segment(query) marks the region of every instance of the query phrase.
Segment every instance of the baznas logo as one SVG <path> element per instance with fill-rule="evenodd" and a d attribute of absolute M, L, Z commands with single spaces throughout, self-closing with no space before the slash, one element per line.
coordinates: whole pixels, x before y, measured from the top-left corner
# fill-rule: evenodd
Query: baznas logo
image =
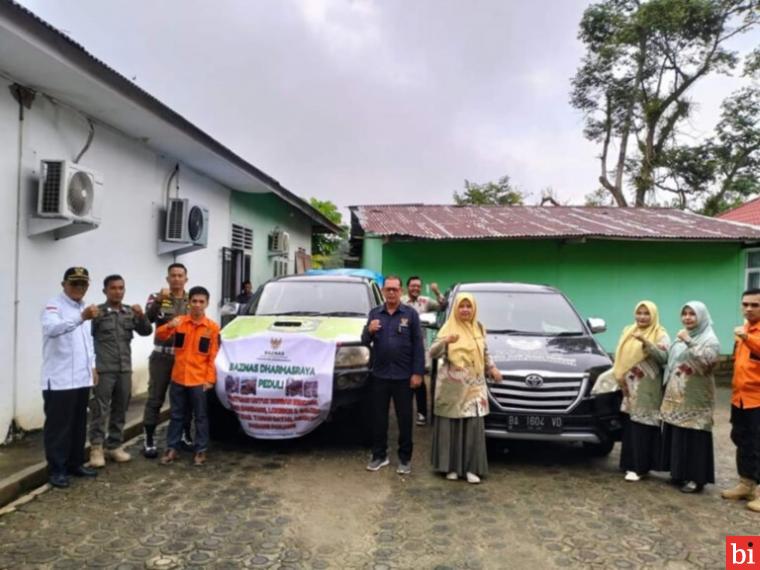
<path fill-rule="evenodd" d="M 272 349 L 275 350 L 279 349 L 282 343 L 282 338 L 271 338 L 270 340 L 270 344 Z"/>

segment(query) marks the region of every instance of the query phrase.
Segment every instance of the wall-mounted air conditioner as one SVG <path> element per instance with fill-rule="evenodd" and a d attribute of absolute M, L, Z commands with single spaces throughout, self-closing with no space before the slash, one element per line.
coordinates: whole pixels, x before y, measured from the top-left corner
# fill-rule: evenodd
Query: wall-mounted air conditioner
<path fill-rule="evenodd" d="M 209 210 L 205 207 L 188 199 L 170 198 L 164 219 L 163 239 L 159 240 L 159 254 L 172 252 L 177 253 L 183 253 L 206 247 L 208 242 L 209 216 Z"/>
<path fill-rule="evenodd" d="M 170 199 L 166 217 L 166 224 L 165 241 L 184 243 L 206 247 L 208 239 L 208 232 L 209 214 L 208 209 L 187 199 Z"/>
<path fill-rule="evenodd" d="M 54 231 L 56 238 L 65 237 L 97 228 L 100 222 L 97 207 L 103 191 L 102 181 L 96 172 L 66 160 L 41 160 L 38 183 L 37 204 L 35 214 L 29 218 L 28 231 L 30 236 Z"/>
<path fill-rule="evenodd" d="M 289 251 L 289 234 L 276 228 L 268 237 L 268 249 L 271 255 L 287 255 Z"/>

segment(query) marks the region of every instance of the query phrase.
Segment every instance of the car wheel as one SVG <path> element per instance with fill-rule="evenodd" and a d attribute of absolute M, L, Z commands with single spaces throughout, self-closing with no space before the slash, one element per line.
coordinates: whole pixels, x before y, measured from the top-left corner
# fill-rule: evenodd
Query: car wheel
<path fill-rule="evenodd" d="M 615 441 L 610 439 L 604 441 L 600 443 L 583 443 L 583 447 L 587 454 L 593 457 L 604 457 L 608 456 L 611 452 L 614 446 Z"/>
<path fill-rule="evenodd" d="M 209 425 L 209 434 L 211 439 L 219 441 L 231 439 L 240 431 L 240 424 L 235 413 L 225 408 L 219 400 L 214 389 L 212 389 L 207 392 L 207 414 Z"/>

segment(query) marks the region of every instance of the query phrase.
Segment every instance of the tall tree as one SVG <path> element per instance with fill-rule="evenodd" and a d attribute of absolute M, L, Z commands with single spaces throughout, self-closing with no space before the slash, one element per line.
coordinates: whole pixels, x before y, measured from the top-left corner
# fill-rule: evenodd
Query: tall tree
<path fill-rule="evenodd" d="M 500 205 L 504 206 L 515 205 L 522 205 L 526 196 L 520 191 L 511 185 L 509 176 L 506 175 L 501 177 L 495 182 L 492 181 L 482 184 L 473 183 L 467 180 L 464 181 L 464 190 L 461 194 L 455 190 L 453 196 L 454 200 L 457 205 Z"/>
<path fill-rule="evenodd" d="M 755 84 L 738 90 L 723 102 L 721 118 L 715 129 L 715 136 L 698 145 L 690 146 L 674 146 L 663 153 L 661 173 L 655 182 L 658 189 L 674 193 L 678 196 L 678 206 L 685 208 L 688 202 L 691 208 L 698 207 L 703 214 L 713 215 L 738 205 L 749 196 L 760 192 L 760 86 Z M 745 65 L 745 76 L 757 76 L 760 72 L 757 63 L 760 50 L 756 51 L 747 58 Z"/>
<path fill-rule="evenodd" d="M 737 65 L 738 55 L 725 46 L 730 39 L 755 27 L 760 21 L 760 0 L 604 0 L 588 7 L 581 21 L 579 36 L 587 48 L 582 63 L 572 81 L 571 104 L 586 114 L 585 136 L 601 145 L 599 183 L 608 191 L 619 206 L 627 206 L 626 182 L 630 182 L 634 191 L 633 202 L 634 206 L 644 206 L 656 186 L 656 170 L 665 163 L 679 125 L 688 117 L 692 104 L 686 93 L 700 79 L 711 73 L 729 73 Z"/>

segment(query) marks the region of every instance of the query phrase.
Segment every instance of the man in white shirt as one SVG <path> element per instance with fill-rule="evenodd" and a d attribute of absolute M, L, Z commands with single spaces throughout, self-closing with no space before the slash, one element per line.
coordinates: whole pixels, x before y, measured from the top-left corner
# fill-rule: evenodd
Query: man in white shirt
<path fill-rule="evenodd" d="M 84 267 L 71 267 L 65 271 L 62 284 L 63 292 L 47 302 L 41 316 L 43 339 L 42 389 L 45 416 L 44 433 L 45 452 L 49 470 L 49 482 L 56 487 L 68 487 L 69 476 L 96 477 L 97 471 L 84 465 L 87 415 L 87 407 L 91 387 L 97 383 L 97 376 L 90 320 L 99 313 L 96 305 L 85 306 L 83 299 L 89 285 L 89 273 Z"/>

